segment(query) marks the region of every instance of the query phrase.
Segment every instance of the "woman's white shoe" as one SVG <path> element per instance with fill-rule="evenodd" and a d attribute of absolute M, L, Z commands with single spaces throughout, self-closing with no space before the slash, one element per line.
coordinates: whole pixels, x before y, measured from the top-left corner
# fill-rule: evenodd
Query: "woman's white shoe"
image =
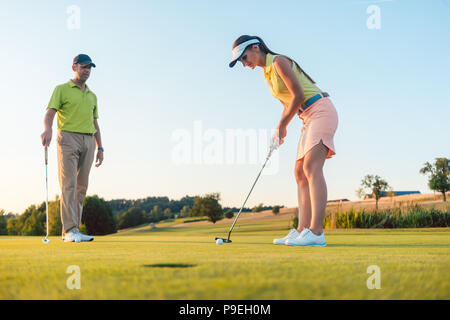
<path fill-rule="evenodd" d="M 323 232 L 320 236 L 315 235 L 312 231 L 308 229 L 304 229 L 301 234 L 301 235 L 295 238 L 291 239 L 287 239 L 285 242 L 286 245 L 293 246 L 326 246 L 325 236 Z"/>

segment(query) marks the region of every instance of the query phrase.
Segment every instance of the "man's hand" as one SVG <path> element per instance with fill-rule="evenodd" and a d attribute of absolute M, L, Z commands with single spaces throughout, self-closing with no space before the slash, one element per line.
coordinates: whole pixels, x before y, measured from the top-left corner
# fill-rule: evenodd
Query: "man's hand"
<path fill-rule="evenodd" d="M 101 150 L 99 150 L 97 151 L 96 162 L 95 166 L 98 167 L 101 165 L 104 159 L 104 152 Z"/>
<path fill-rule="evenodd" d="M 52 137 L 52 130 L 51 128 L 46 130 L 41 134 L 41 138 L 42 144 L 44 147 L 49 147 Z"/>
<path fill-rule="evenodd" d="M 41 140 L 44 147 L 49 147 L 52 137 L 52 125 L 54 117 L 55 117 L 56 111 L 55 109 L 48 108 L 45 115 L 44 120 L 44 131 L 41 135 Z"/>

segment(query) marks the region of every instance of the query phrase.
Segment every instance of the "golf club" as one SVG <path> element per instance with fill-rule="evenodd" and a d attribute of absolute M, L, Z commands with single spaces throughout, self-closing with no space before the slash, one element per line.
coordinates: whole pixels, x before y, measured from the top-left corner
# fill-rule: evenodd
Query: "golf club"
<path fill-rule="evenodd" d="M 48 211 L 48 169 L 47 171 L 48 163 L 48 150 L 46 146 L 45 149 L 45 162 L 46 180 L 46 235 L 44 239 L 42 241 L 47 244 L 51 241 L 48 239 L 49 233 Z"/>
<path fill-rule="evenodd" d="M 264 163 L 255 181 L 252 186 L 250 191 L 247 196 L 233 223 L 230 229 L 228 234 L 228 238 L 224 238 L 216 237 L 215 240 L 221 239 L 224 243 L 229 243 L 233 242 L 230 239 L 231 233 L 243 209 L 254 187 L 260 176 L 270 157 L 272 153 L 278 146 L 279 145 L 272 145 Z"/>

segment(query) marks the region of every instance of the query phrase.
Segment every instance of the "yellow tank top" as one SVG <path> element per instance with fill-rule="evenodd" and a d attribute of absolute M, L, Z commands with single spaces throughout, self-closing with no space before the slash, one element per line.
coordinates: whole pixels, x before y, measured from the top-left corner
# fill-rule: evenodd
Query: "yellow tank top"
<path fill-rule="evenodd" d="M 265 81 L 267 82 L 270 88 L 271 94 L 276 98 L 287 104 L 289 104 L 292 100 L 292 95 L 281 78 L 277 73 L 273 63 L 274 58 L 278 56 L 268 53 L 266 56 L 266 68 L 264 72 Z M 304 73 L 300 71 L 295 63 L 291 60 L 293 65 L 293 69 L 299 81 L 305 97 L 305 101 L 318 93 L 322 92 L 319 88 L 306 77 Z"/>

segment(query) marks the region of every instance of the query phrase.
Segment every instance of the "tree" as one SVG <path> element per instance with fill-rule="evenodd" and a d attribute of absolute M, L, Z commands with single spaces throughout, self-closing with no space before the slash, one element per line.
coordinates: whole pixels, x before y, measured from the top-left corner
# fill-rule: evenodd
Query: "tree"
<path fill-rule="evenodd" d="M 258 204 L 257 206 L 253 207 L 252 212 L 260 212 L 264 210 L 263 205 L 263 203 Z"/>
<path fill-rule="evenodd" d="M 8 234 L 7 227 L 7 220 L 4 209 L 0 210 L 0 235 L 6 235 Z"/>
<path fill-rule="evenodd" d="M 180 217 L 187 217 L 189 215 L 189 211 L 190 209 L 188 205 L 184 205 L 181 211 L 180 212 Z"/>
<path fill-rule="evenodd" d="M 386 191 L 389 187 L 388 183 L 380 177 L 377 175 L 366 175 L 363 179 L 361 183 L 362 188 L 367 188 L 371 190 L 373 195 L 375 196 L 376 202 L 376 210 L 378 210 L 378 201 L 381 195 L 381 193 Z"/>
<path fill-rule="evenodd" d="M 49 221 L 49 234 L 53 236 L 60 236 L 62 233 L 62 224 L 60 212 L 60 201 L 59 196 L 56 196 L 55 201 L 51 201 L 48 203 Z"/>
<path fill-rule="evenodd" d="M 229 210 L 225 211 L 225 217 L 229 219 L 234 217 L 234 214 L 232 210 L 231 209 L 227 209 Z"/>
<path fill-rule="evenodd" d="M 364 188 L 361 187 L 357 189 L 355 193 L 356 193 L 357 197 L 360 199 L 364 199 L 365 195 L 365 193 Z"/>
<path fill-rule="evenodd" d="M 146 222 L 145 216 L 145 212 L 141 209 L 136 207 L 132 207 L 118 216 L 118 220 L 117 225 L 118 229 L 122 229 L 137 226 L 142 224 Z"/>
<path fill-rule="evenodd" d="M 7 231 L 8 235 L 19 235 L 18 224 L 18 219 L 16 218 L 12 218 L 7 221 Z"/>
<path fill-rule="evenodd" d="M 428 174 L 428 185 L 431 190 L 437 191 L 443 193 L 443 201 L 446 202 L 446 192 L 450 190 L 450 159 L 444 158 L 435 158 L 434 164 L 431 164 L 428 162 L 425 163 L 423 168 L 419 170 L 423 174 Z"/>
<path fill-rule="evenodd" d="M 276 205 L 276 207 L 275 205 L 272 209 L 273 214 L 276 215 L 280 212 L 280 207 Z"/>
<path fill-rule="evenodd" d="M 160 209 L 158 205 L 155 205 L 152 209 L 149 214 L 150 216 L 150 221 L 148 222 L 156 222 L 160 221 L 164 219 L 164 214 L 162 210 Z"/>
<path fill-rule="evenodd" d="M 223 219 L 223 210 L 219 202 L 220 200 L 220 193 L 212 193 L 206 195 L 203 197 L 195 197 L 194 201 L 194 205 L 192 207 L 190 211 L 190 216 L 207 216 L 209 221 L 214 223 L 219 220 Z"/>
<path fill-rule="evenodd" d="M 115 220 L 114 220 L 111 207 L 103 198 L 100 198 L 96 195 L 92 196 L 85 197 L 81 222 L 86 226 L 86 230 L 88 234 L 95 235 L 102 235 L 114 233 L 117 231 Z"/>
<path fill-rule="evenodd" d="M 34 207 L 31 212 L 31 214 L 24 222 L 22 228 L 22 235 L 27 236 L 44 235 L 45 233 L 44 229 L 45 219 L 45 212 L 37 209 L 39 208 Z"/>
<path fill-rule="evenodd" d="M 171 200 L 167 197 L 149 197 L 141 199 L 133 200 L 120 199 L 112 200 L 108 201 L 113 209 L 113 213 L 116 214 L 122 212 L 124 212 L 133 207 L 136 207 L 141 209 L 148 213 L 156 206 L 160 208 L 170 208 L 172 213 L 175 212 L 180 212 L 183 207 L 186 206 L 191 207 L 194 201 L 194 197 L 186 196 L 185 196 L 179 200 Z"/>
<path fill-rule="evenodd" d="M 196 217 L 201 216 L 202 212 L 201 210 L 202 208 L 202 197 L 198 196 L 194 198 L 194 203 L 192 207 L 190 208 L 189 212 L 189 216 L 192 217 Z"/>
<path fill-rule="evenodd" d="M 164 218 L 166 219 L 170 219 L 172 216 L 172 212 L 170 208 L 166 208 L 163 212 Z"/>

